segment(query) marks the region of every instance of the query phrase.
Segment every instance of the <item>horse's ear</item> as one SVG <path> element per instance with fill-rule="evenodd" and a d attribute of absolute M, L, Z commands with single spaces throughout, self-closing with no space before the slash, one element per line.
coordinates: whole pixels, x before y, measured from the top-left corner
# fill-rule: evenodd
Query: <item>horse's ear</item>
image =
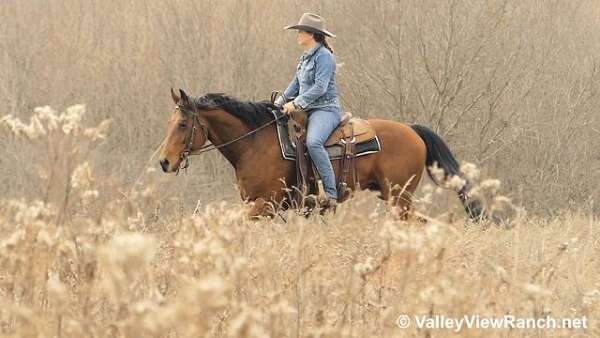
<path fill-rule="evenodd" d="M 179 89 L 180 93 L 180 98 L 181 102 L 183 102 L 185 104 L 189 103 L 189 98 L 187 94 L 181 89 Z"/>
<path fill-rule="evenodd" d="M 171 88 L 171 95 L 174 102 L 176 105 L 179 101 L 180 99 L 181 98 L 177 96 L 174 91 L 172 87 Z"/>

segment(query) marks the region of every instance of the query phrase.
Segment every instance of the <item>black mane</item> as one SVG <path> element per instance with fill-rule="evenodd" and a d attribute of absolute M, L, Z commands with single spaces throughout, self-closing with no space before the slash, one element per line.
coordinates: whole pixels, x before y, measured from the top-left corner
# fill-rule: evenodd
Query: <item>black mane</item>
<path fill-rule="evenodd" d="M 253 129 L 257 128 L 274 119 L 269 108 L 276 108 L 270 101 L 251 102 L 249 101 L 242 101 L 222 93 L 209 93 L 203 96 L 193 99 L 193 102 L 197 109 L 204 110 L 222 109 L 228 113 L 236 117 Z"/>

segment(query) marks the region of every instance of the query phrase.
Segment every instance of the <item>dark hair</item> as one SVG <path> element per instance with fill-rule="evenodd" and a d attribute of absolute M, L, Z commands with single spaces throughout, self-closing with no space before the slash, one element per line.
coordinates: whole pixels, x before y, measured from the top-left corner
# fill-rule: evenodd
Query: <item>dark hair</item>
<path fill-rule="evenodd" d="M 320 33 L 313 33 L 313 36 L 316 42 L 322 43 L 324 46 L 325 47 L 333 54 L 334 52 L 333 48 L 329 45 L 324 34 Z"/>

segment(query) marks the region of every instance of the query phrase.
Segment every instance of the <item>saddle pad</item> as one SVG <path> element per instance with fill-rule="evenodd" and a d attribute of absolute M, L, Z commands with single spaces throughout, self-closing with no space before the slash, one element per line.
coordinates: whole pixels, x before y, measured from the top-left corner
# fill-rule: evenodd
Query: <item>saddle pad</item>
<path fill-rule="evenodd" d="M 290 141 L 287 126 L 287 117 L 279 110 L 276 109 L 271 111 L 275 119 L 281 117 L 276 123 L 277 134 L 283 159 L 295 161 L 296 157 L 295 150 L 295 145 Z M 381 148 L 378 138 L 376 136 L 371 139 L 355 144 L 357 157 L 378 152 L 382 149 Z M 336 144 L 326 147 L 330 157 L 333 160 L 342 158 L 344 150 L 342 146 Z"/>

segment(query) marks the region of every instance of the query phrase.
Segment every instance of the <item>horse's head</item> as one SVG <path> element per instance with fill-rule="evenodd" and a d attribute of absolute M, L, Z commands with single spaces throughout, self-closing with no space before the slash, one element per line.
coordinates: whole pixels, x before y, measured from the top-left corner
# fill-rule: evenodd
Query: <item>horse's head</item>
<path fill-rule="evenodd" d="M 190 152 L 204 145 L 207 139 L 207 121 L 198 115 L 198 112 L 193 102 L 181 88 L 179 97 L 171 88 L 171 96 L 176 106 L 171 113 L 167 126 L 167 133 L 160 153 L 159 160 L 163 171 L 167 173 L 177 171 L 188 152 Z"/>

